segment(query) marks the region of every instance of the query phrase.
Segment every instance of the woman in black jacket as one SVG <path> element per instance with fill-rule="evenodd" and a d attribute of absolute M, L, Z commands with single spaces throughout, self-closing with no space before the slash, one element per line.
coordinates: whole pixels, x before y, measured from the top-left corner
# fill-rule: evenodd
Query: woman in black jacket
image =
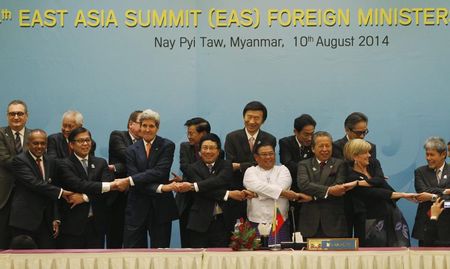
<path fill-rule="evenodd" d="M 370 153 L 371 145 L 363 139 L 352 139 L 344 146 L 344 156 L 348 160 L 349 168 L 348 181 L 345 185 L 347 189 L 351 189 L 348 193 L 353 196 L 353 200 L 359 200 L 364 208 L 359 210 L 363 216 L 359 218 L 359 223 L 355 223 L 355 236 L 359 238 L 360 245 L 364 247 L 387 247 L 410 246 L 409 228 L 400 210 L 396 205 L 396 201 L 401 198 L 405 198 L 414 201 L 417 194 L 397 192 L 389 185 L 385 178 L 378 160 L 370 158 Z"/>

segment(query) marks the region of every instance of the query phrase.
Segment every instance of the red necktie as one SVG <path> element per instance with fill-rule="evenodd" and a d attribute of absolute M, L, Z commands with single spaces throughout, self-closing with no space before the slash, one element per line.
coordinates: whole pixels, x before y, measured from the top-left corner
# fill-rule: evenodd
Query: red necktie
<path fill-rule="evenodd" d="M 41 164 L 42 161 L 40 157 L 38 157 L 37 159 L 36 157 L 36 162 L 39 169 L 39 171 L 41 175 L 42 178 L 44 178 L 44 175 Z"/>

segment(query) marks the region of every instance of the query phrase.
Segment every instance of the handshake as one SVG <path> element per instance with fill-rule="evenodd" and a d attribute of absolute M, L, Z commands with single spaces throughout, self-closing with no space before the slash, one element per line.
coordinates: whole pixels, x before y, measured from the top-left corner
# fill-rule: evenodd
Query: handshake
<path fill-rule="evenodd" d="M 63 189 L 61 197 L 69 204 L 71 205 L 71 208 L 73 208 L 77 205 L 86 202 L 86 198 L 80 193 L 75 193 L 70 191 L 64 190 Z"/>

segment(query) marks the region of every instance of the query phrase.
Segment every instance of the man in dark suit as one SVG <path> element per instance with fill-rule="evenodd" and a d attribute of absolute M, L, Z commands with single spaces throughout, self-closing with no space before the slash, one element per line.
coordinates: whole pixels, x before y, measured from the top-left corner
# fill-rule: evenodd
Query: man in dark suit
<path fill-rule="evenodd" d="M 139 117 L 142 112 L 140 109 L 131 113 L 128 120 L 127 131 L 114 131 L 110 134 L 109 145 L 109 164 L 110 170 L 114 172 L 115 178 L 123 178 L 127 176 L 126 163 L 126 149 L 141 138 L 140 129 Z M 127 192 L 114 192 L 110 197 L 108 204 L 108 221 L 107 242 L 107 248 L 122 248 L 123 242 L 124 218 L 127 196 Z"/>
<path fill-rule="evenodd" d="M 11 204 L 11 197 L 13 196 L 14 180 L 12 165 L 12 161 L 15 156 L 23 151 L 27 151 L 27 138 L 30 130 L 25 127 L 28 117 L 27 105 L 22 100 L 13 100 L 8 105 L 7 113 L 8 125 L 9 126 L 0 128 L 0 232 L 0 249 L 5 249 L 9 247 L 10 238 L 9 219 Z"/>
<path fill-rule="evenodd" d="M 294 135 L 283 138 L 279 140 L 280 148 L 280 162 L 288 168 L 291 174 L 292 179 L 297 177 L 297 172 L 298 162 L 302 160 L 311 158 L 313 154 L 311 147 L 312 137 L 314 133 L 316 125 L 316 121 L 308 114 L 303 114 L 294 120 Z M 292 187 L 293 190 L 298 189 L 295 182 Z"/>
<path fill-rule="evenodd" d="M 344 161 L 332 157 L 332 138 L 329 133 L 320 131 L 315 133 L 313 137 L 312 146 L 315 157 L 301 161 L 298 165 L 298 172 L 297 181 L 301 192 L 314 197 L 312 201 L 303 204 L 300 210 L 299 221 L 299 229 L 303 236 L 307 238 L 334 237 L 344 237 L 349 236 L 344 209 L 344 200 L 342 196 L 346 193 L 343 185 L 345 181 Z"/>
<path fill-rule="evenodd" d="M 344 158 L 343 150 L 346 143 L 350 140 L 356 138 L 364 139 L 369 132 L 368 127 L 368 117 L 364 114 L 360 112 L 354 112 L 347 116 L 344 122 L 345 131 L 346 135 L 342 138 L 333 142 L 333 157 L 341 159 L 345 159 Z M 371 146 L 370 155 L 371 153 L 371 158 L 376 159 L 376 145 L 368 141 Z"/>
<path fill-rule="evenodd" d="M 124 248 L 147 248 L 147 232 L 150 236 L 150 243 L 152 248 L 169 248 L 170 244 L 172 221 L 178 218 L 178 214 L 174 198 L 170 188 L 166 188 L 169 184 L 169 176 L 170 170 L 173 160 L 175 146 L 173 142 L 167 139 L 157 136 L 160 123 L 160 117 L 157 112 L 147 109 L 140 115 L 140 119 L 142 139 L 127 148 L 126 156 L 127 160 L 127 169 L 129 177 L 117 180 L 121 189 L 129 187 L 128 199 L 125 214 Z"/>
<path fill-rule="evenodd" d="M 426 154 L 427 165 L 419 167 L 415 171 L 415 189 L 418 194 L 417 199 L 421 202 L 418 206 L 412 236 L 419 240 L 419 246 L 424 246 L 424 230 L 428 217 L 427 213 L 433 203 L 441 196 L 450 194 L 450 169 L 448 165 L 445 161 L 447 156 L 447 147 L 444 140 L 439 137 L 430 137 L 425 142 L 424 147 Z M 438 227 L 440 240 L 446 241 L 450 241 L 450 221 L 447 214 L 443 214 L 440 219 Z"/>
<path fill-rule="evenodd" d="M 297 172 L 298 162 L 302 160 L 311 158 L 313 155 L 311 147 L 312 137 L 314 133 L 316 125 L 316 121 L 308 114 L 303 114 L 294 120 L 294 135 L 283 138 L 279 140 L 280 150 L 279 152 L 280 156 L 280 162 L 288 168 L 293 179 L 291 189 L 295 192 L 299 192 L 296 179 L 297 177 Z M 291 219 L 298 216 L 301 204 L 296 202 L 290 202 L 290 206 L 294 209 L 293 216 L 289 213 L 289 220 L 291 233 L 295 232 L 294 226 L 295 221 Z"/>
<path fill-rule="evenodd" d="M 225 225 L 225 216 L 227 213 L 225 205 L 227 200 L 235 199 L 241 201 L 251 194 L 244 191 L 234 190 L 228 191 L 232 177 L 232 168 L 231 161 L 220 159 L 221 145 L 219 137 L 215 134 L 210 134 L 206 134 L 200 139 L 199 143 L 201 159 L 187 166 L 184 174 L 189 182 L 177 183 L 176 191 L 190 191 L 192 194 L 192 205 L 189 209 L 187 228 L 189 235 L 189 242 L 191 247 L 199 248 L 204 247 L 227 247 L 231 235 Z M 183 187 L 187 185 L 187 190 Z"/>
<path fill-rule="evenodd" d="M 233 170 L 233 181 L 231 187 L 234 190 L 243 190 L 243 175 L 248 167 L 256 165 L 253 153 L 253 147 L 263 141 L 267 141 L 272 144 L 275 149 L 276 145 L 276 140 L 274 136 L 261 130 L 260 129 L 267 117 L 267 108 L 260 102 L 256 101 L 252 101 L 245 106 L 243 110 L 243 117 L 245 128 L 231 132 L 226 136 L 225 149 L 226 159 L 232 162 Z M 235 202 L 231 201 L 227 204 L 231 213 L 231 219 L 227 220 L 227 225 L 229 230 L 233 230 L 234 222 L 241 217 L 246 217 L 246 202 Z"/>
<path fill-rule="evenodd" d="M 200 159 L 199 150 L 199 144 L 200 140 L 205 134 L 210 133 L 211 128 L 209 122 L 202 118 L 198 117 L 186 121 L 185 125 L 187 128 L 187 132 L 188 142 L 182 142 L 180 145 L 180 169 L 184 176 L 189 165 L 194 163 Z M 188 222 L 190 207 L 192 204 L 192 193 L 186 193 L 178 192 L 175 198 L 179 214 L 180 237 L 181 241 L 181 247 L 185 248 L 190 247 L 188 232 L 186 228 Z"/>
<path fill-rule="evenodd" d="M 55 175 L 55 162 L 44 155 L 47 145 L 47 136 L 44 130 L 36 129 L 30 132 L 27 140 L 28 150 L 21 153 L 13 159 L 13 167 L 16 183 L 15 190 L 15 194 L 13 198 L 9 223 L 13 230 L 13 236 L 23 235 L 27 235 L 32 238 L 39 248 L 56 249 L 56 244 L 55 238 L 59 235 L 59 227 L 60 221 L 57 204 L 58 199 L 66 198 L 72 193 L 52 184 L 52 180 Z"/>
<path fill-rule="evenodd" d="M 106 196 L 101 194 L 117 189 L 116 182 L 112 182 L 113 176 L 108 169 L 107 160 L 90 155 L 92 139 L 91 134 L 87 129 L 81 127 L 73 130 L 68 137 L 72 154 L 68 157 L 59 161 L 58 174 L 58 179 L 57 183 L 63 188 L 76 193 L 69 197 L 69 201 L 73 206 L 70 208 L 64 204 L 63 206 L 61 219 L 62 223 L 61 229 L 60 244 L 61 248 L 103 248 L 106 229 Z"/>
<path fill-rule="evenodd" d="M 84 119 L 82 114 L 77 111 L 68 110 L 63 114 L 62 121 L 61 132 L 53 134 L 48 137 L 48 144 L 47 153 L 49 158 L 56 158 L 60 159 L 65 158 L 71 155 L 71 149 L 68 144 L 69 144 L 68 138 L 72 130 L 78 128 L 83 127 L 83 123 Z M 95 141 L 91 141 L 91 150 L 90 154 L 94 155 L 96 147 Z"/>

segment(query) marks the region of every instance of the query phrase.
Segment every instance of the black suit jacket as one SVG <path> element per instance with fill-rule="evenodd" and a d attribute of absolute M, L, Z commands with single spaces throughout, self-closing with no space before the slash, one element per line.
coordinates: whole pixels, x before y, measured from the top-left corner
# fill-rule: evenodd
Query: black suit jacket
<path fill-rule="evenodd" d="M 314 197 L 313 201 L 303 204 L 300 210 L 299 221 L 299 228 L 304 237 L 309 237 L 314 236 L 320 224 L 324 233 L 330 237 L 342 237 L 347 236 L 347 224 L 344 209 L 344 201 L 343 197 L 336 197 L 329 195 L 325 198 L 328 188 L 335 185 L 345 183 L 345 166 L 342 160 L 334 158 L 329 158 L 321 173 L 320 165 L 315 157 L 299 162 L 298 167 L 298 175 L 297 180 L 300 192 L 307 194 Z"/>
<path fill-rule="evenodd" d="M 348 142 L 347 136 L 344 136 L 344 137 L 340 139 L 333 142 L 333 148 L 332 153 L 333 151 L 333 157 L 341 159 L 344 159 L 344 154 L 343 152 L 345 144 Z M 366 140 L 371 146 L 371 149 L 369 153 L 371 154 L 371 159 L 376 159 L 376 145 Z"/>
<path fill-rule="evenodd" d="M 417 193 L 426 192 L 442 196 L 442 192 L 447 188 L 450 188 L 450 169 L 448 165 L 449 164 L 445 164 L 441 175 L 441 179 L 439 185 L 438 183 L 434 169 L 429 168 L 427 165 L 419 167 L 415 171 L 415 189 Z M 426 201 L 418 204 L 412 235 L 415 239 L 424 240 L 424 233 L 425 225 L 428 219 L 427 212 L 430 208 L 433 202 L 430 201 Z M 444 222 L 440 216 L 439 221 L 439 228 Z M 450 225 L 448 222 L 447 225 Z M 447 237 L 450 238 L 450 235 Z"/>
<path fill-rule="evenodd" d="M 370 179 L 365 175 L 355 171 L 351 168 L 348 169 L 349 173 L 347 179 L 348 183 L 355 180 L 364 180 L 369 183 L 372 187 L 364 187 L 358 186 L 348 192 L 346 195 L 351 195 L 356 199 L 362 202 L 364 207 L 359 209 L 359 211 L 363 211 L 367 219 L 373 219 L 385 217 L 392 212 L 389 208 L 396 207 L 396 201 L 391 199 L 392 194 L 395 190 L 389 185 L 383 174 L 379 161 L 370 159 L 368 171 L 372 177 Z"/>
<path fill-rule="evenodd" d="M 156 136 L 151 148 L 148 160 L 146 154 L 144 140 L 140 140 L 128 147 L 126 153 L 128 174 L 131 176 L 135 185 L 130 187 L 126 210 L 125 223 L 129 225 L 139 226 L 146 222 L 149 215 L 153 218 L 157 218 L 160 223 L 166 223 L 178 218 L 178 214 L 174 198 L 172 193 L 155 193 L 160 184 L 168 184 L 170 171 L 173 161 L 175 146 L 173 142 L 162 137 Z"/>
<path fill-rule="evenodd" d="M 57 201 L 62 189 L 52 184 L 52 179 L 55 174 L 55 164 L 53 160 L 46 157 L 43 158 L 45 179 L 42 177 L 38 165 L 34 159 L 30 154 L 28 150 L 16 156 L 13 160 L 13 166 L 16 182 L 15 193 L 13 197 L 9 224 L 14 227 L 30 231 L 36 231 L 43 221 L 47 224 L 49 229 L 51 229 L 51 224 L 53 220 L 59 219 L 57 205 Z"/>
<path fill-rule="evenodd" d="M 247 168 L 253 166 L 257 165 L 252 152 L 251 152 L 245 129 L 241 129 L 229 133 L 226 137 L 225 145 L 225 149 L 226 159 L 233 163 L 240 163 L 240 170 L 234 171 L 234 179 L 231 188 L 236 189 L 243 190 L 243 176 Z M 276 145 L 276 140 L 274 136 L 264 131 L 260 130 L 257 137 L 256 136 L 255 145 L 259 144 L 263 141 L 267 141 L 272 144 L 275 149 Z"/>
<path fill-rule="evenodd" d="M 311 147 L 307 147 L 301 150 L 294 134 L 291 136 L 285 137 L 279 140 L 279 144 L 280 150 L 279 149 L 280 160 L 281 164 L 285 165 L 289 169 L 291 176 L 293 179 L 297 178 L 297 174 L 298 162 L 307 159 L 312 158 L 313 154 Z M 298 192 L 298 187 L 296 182 L 294 181 L 291 189 Z"/>
<path fill-rule="evenodd" d="M 65 158 L 69 156 L 69 147 L 67 142 L 66 139 L 62 133 L 56 133 L 49 136 L 48 137 L 47 153 L 48 157 L 57 159 L 56 158 L 60 159 Z M 95 155 L 96 144 L 95 141 L 92 141 L 92 145 L 90 153 L 91 155 Z"/>
<path fill-rule="evenodd" d="M 133 144 L 132 139 L 128 131 L 116 131 L 111 132 L 109 142 L 109 164 L 114 165 L 116 170 L 115 173 L 116 177 L 122 178 L 127 176 L 126 165 L 126 151 L 127 147 Z"/>
<path fill-rule="evenodd" d="M 197 160 L 196 154 L 197 156 L 196 150 L 194 145 L 189 144 L 189 142 L 182 142 L 180 145 L 180 149 L 179 153 L 180 159 L 180 169 L 185 177 L 189 165 L 194 164 Z M 180 217 L 186 209 L 188 210 L 192 203 L 192 193 L 187 192 L 185 193 L 177 193 L 175 197 L 176 203 Z"/>
<path fill-rule="evenodd" d="M 189 218 L 187 228 L 199 232 L 206 232 L 208 229 L 210 224 L 213 219 L 213 214 L 215 205 L 217 202 L 226 215 L 226 210 L 225 203 L 223 199 L 230 184 L 232 176 L 232 167 L 231 162 L 225 160 L 217 159 L 210 173 L 208 168 L 201 159 L 193 164 L 189 165 L 185 174 L 190 182 L 196 182 L 199 190 L 199 192 L 193 192 L 193 202 L 189 212 Z"/>
<path fill-rule="evenodd" d="M 68 157 L 59 161 L 58 166 L 58 183 L 63 189 L 79 193 L 85 193 L 89 198 L 89 202 L 78 205 L 71 209 L 68 204 L 64 202 L 60 203 L 62 210 L 62 221 L 61 234 L 81 235 L 88 221 L 89 209 L 92 205 L 95 227 L 99 233 L 104 233 L 106 224 L 106 194 L 102 194 L 102 182 L 109 182 L 113 180 L 113 175 L 109 172 L 106 160 L 93 156 L 89 156 L 88 161 L 88 173 L 86 174 L 82 165 L 78 158 L 73 154 Z"/>
<path fill-rule="evenodd" d="M 17 154 L 15 147 L 15 137 L 10 127 L 2 127 L 0 130 L 0 209 L 4 207 L 8 200 L 10 196 L 14 186 L 14 178 L 12 166 L 12 160 Z M 23 143 L 23 151 L 21 152 L 26 152 L 27 150 L 28 135 L 31 130 L 27 128 L 25 128 L 24 138 Z"/>

